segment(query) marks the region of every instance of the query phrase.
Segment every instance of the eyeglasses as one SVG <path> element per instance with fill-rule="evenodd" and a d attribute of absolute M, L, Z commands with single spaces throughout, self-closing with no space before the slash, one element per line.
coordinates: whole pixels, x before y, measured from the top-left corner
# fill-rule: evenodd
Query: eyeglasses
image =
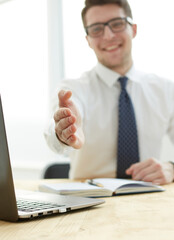
<path fill-rule="evenodd" d="M 86 34 L 93 38 L 96 38 L 102 36 L 104 34 L 104 30 L 105 26 L 108 26 L 111 30 L 114 33 L 121 32 L 125 30 L 126 28 L 127 23 L 131 25 L 133 25 L 133 22 L 131 18 L 129 17 L 122 18 L 120 17 L 121 18 L 116 18 L 112 19 L 107 22 L 103 23 L 96 23 L 86 27 L 85 26 Z"/>

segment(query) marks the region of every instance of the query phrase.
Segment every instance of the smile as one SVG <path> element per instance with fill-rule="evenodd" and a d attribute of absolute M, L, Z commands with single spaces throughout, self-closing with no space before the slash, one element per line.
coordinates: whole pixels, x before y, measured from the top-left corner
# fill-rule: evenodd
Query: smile
<path fill-rule="evenodd" d="M 110 51 L 118 49 L 120 46 L 121 45 L 114 45 L 104 48 L 105 51 Z"/>

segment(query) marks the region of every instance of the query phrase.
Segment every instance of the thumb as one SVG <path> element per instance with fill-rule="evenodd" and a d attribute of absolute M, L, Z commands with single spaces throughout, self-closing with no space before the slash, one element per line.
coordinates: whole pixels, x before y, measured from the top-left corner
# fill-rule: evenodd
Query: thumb
<path fill-rule="evenodd" d="M 58 94 L 59 102 L 59 107 L 67 107 L 68 105 L 68 101 L 71 96 L 72 96 L 72 92 L 68 90 L 69 91 L 64 90 L 60 90 Z"/>

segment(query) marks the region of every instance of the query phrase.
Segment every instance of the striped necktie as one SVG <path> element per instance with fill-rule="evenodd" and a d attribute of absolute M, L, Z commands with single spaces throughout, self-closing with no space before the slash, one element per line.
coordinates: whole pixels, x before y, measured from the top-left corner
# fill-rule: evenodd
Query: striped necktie
<path fill-rule="evenodd" d="M 139 155 L 138 140 L 136 122 L 134 111 L 133 107 L 132 102 L 126 90 L 126 86 L 128 79 L 128 78 L 124 76 L 125 77 L 121 77 L 117 80 L 120 82 L 121 87 L 121 91 L 119 99 L 119 113 L 118 134 L 118 139 L 117 160 L 117 178 L 128 178 L 131 176 L 126 175 L 125 170 L 130 167 L 130 165 L 139 161 Z"/>

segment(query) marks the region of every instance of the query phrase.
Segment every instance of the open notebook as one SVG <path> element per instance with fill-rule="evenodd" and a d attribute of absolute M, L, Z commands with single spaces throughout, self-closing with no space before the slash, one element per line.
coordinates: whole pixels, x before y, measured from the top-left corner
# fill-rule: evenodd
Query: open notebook
<path fill-rule="evenodd" d="M 140 181 L 136 181 L 124 179 L 108 178 L 97 178 L 95 179 L 88 180 L 85 182 L 73 182 L 69 184 L 65 183 L 58 183 L 40 184 L 39 186 L 39 190 L 41 191 L 60 194 L 65 195 L 83 196 L 90 197 L 98 197 L 111 196 L 127 194 L 143 193 L 156 192 L 164 191 L 165 190 L 161 186 L 155 185 L 151 183 Z"/>
<path fill-rule="evenodd" d="M 61 213 L 68 212 L 72 210 L 80 209 L 93 206 L 103 203 L 105 201 L 98 199 L 93 199 L 77 197 L 69 196 L 62 196 L 54 194 L 50 194 L 37 192 L 27 191 L 19 191 L 21 190 L 15 192 L 12 174 L 9 154 L 6 134 L 3 113 L 2 108 L 1 95 L 0 98 L 0 220 L 15 221 L 22 219 L 31 218 L 46 215 L 50 215 L 56 213 Z"/>

